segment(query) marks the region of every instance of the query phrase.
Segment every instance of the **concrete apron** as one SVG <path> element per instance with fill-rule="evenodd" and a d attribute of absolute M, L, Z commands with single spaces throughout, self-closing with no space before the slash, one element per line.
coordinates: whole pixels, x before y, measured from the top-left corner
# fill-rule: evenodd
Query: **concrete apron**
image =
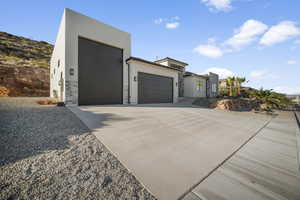
<path fill-rule="evenodd" d="M 174 107 L 165 105 L 161 106 L 156 106 L 97 106 L 69 107 L 71 111 L 77 115 L 90 129 L 95 135 L 122 163 L 127 169 L 133 173 L 142 184 L 159 199 L 177 199 L 187 192 L 201 180 L 205 177 L 254 135 L 271 120 L 270 116 L 251 113 L 228 112 L 206 109 L 182 107 Z"/>

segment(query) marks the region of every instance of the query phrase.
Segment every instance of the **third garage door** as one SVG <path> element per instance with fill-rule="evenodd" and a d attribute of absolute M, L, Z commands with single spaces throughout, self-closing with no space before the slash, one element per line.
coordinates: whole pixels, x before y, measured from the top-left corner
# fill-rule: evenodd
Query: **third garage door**
<path fill-rule="evenodd" d="M 138 75 L 138 103 L 140 104 L 155 103 L 172 103 L 173 101 L 173 78 L 151 74 L 150 74 L 139 72 Z"/>

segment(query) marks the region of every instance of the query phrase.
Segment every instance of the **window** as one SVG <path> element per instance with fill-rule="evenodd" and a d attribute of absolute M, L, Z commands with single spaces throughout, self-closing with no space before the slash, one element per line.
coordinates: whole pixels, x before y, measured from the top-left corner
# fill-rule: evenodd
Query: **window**
<path fill-rule="evenodd" d="M 183 67 L 182 67 L 178 65 L 170 64 L 170 67 L 177 69 L 182 70 Z"/>
<path fill-rule="evenodd" d="M 57 65 L 59 68 L 60 66 L 60 60 L 59 58 Z"/>
<path fill-rule="evenodd" d="M 217 91 L 216 84 L 214 82 L 212 85 L 212 92 L 216 92 Z"/>
<path fill-rule="evenodd" d="M 199 91 L 200 91 L 201 87 L 203 86 L 203 82 L 201 81 L 197 81 L 197 86 L 196 90 Z"/>

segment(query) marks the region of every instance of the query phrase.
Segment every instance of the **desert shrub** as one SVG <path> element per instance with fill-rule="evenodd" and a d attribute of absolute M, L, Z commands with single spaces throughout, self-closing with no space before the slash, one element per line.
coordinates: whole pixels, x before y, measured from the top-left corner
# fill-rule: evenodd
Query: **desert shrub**
<path fill-rule="evenodd" d="M 249 91 L 249 97 L 255 100 L 261 105 L 263 105 L 264 110 L 281 109 L 288 107 L 291 103 L 290 99 L 287 98 L 286 95 L 274 92 L 273 90 L 267 90 L 262 89 L 258 90 L 253 90 Z"/>

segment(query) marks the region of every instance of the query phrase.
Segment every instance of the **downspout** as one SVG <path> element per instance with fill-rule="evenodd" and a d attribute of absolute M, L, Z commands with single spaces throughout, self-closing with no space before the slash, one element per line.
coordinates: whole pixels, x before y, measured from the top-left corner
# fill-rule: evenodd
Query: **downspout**
<path fill-rule="evenodd" d="M 132 103 L 130 101 L 130 65 L 131 64 L 127 63 L 128 67 L 128 104 Z"/>

